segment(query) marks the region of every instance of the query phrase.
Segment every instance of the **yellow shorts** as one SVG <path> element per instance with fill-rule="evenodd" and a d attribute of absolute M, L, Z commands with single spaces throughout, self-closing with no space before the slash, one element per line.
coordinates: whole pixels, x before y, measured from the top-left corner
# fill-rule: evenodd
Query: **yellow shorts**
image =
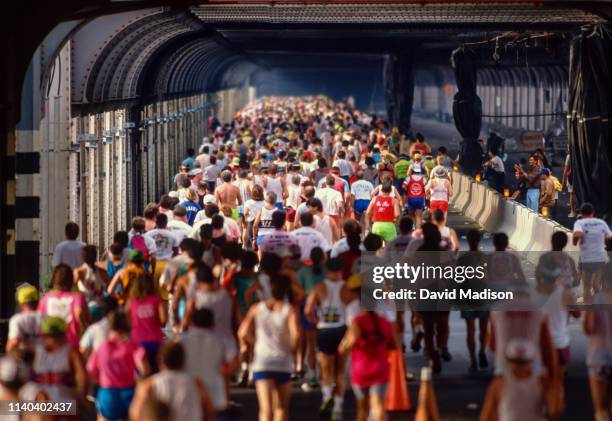
<path fill-rule="evenodd" d="M 161 298 L 168 301 L 169 295 L 165 288 L 160 287 L 159 283 L 159 279 L 160 279 L 168 263 L 168 260 L 157 260 L 155 266 L 154 281 L 157 288 L 159 288 Z"/>

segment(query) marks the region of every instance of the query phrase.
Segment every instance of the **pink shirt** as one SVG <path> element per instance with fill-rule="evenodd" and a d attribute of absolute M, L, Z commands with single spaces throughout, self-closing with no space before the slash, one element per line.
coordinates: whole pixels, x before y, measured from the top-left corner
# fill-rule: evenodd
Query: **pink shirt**
<path fill-rule="evenodd" d="M 97 382 L 101 387 L 108 388 L 127 388 L 135 386 L 137 363 L 143 361 L 145 357 L 145 350 L 130 339 L 123 339 L 118 336 L 113 334 L 94 351 L 87 362 L 87 369 L 89 373 Z"/>
<path fill-rule="evenodd" d="M 160 295 L 151 295 L 138 299 L 129 299 L 129 313 L 131 321 L 131 337 L 137 343 L 151 342 L 160 344 L 163 340 L 163 333 L 161 328 L 161 324 L 159 316 L 159 307 L 161 300 Z"/>
<path fill-rule="evenodd" d="M 388 345 L 393 337 L 391 324 L 384 318 L 374 313 L 377 323 L 374 322 L 372 315 L 363 312 L 352 321 L 357 324 L 360 331 L 360 337 L 353 347 L 351 353 L 351 382 L 356 385 L 362 387 L 368 387 L 376 384 L 387 383 L 389 376 L 388 349 Z"/>
<path fill-rule="evenodd" d="M 81 311 L 87 307 L 87 303 L 83 294 L 79 292 L 52 290 L 43 296 L 39 304 L 39 311 L 44 315 L 48 316 L 59 317 L 65 320 L 68 326 L 67 327 L 66 337 L 69 344 L 75 349 L 79 349 L 79 339 L 80 335 L 77 314 L 79 308 Z"/>

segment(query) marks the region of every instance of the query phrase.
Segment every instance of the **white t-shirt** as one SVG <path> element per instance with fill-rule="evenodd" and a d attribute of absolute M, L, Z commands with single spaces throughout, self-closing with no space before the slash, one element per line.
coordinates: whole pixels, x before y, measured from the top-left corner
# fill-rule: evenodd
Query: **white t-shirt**
<path fill-rule="evenodd" d="M 28 311 L 24 312 L 20 312 L 12 316 L 9 321 L 8 339 L 19 339 L 22 341 L 28 342 L 36 339 L 37 335 L 39 334 L 42 317 L 41 313 L 37 311 Z"/>
<path fill-rule="evenodd" d="M 288 247 L 297 243 L 295 238 L 292 233 L 281 230 L 274 229 L 273 231 L 266 235 L 265 239 L 261 247 L 261 251 L 268 253 L 275 253 L 283 247 Z"/>
<path fill-rule="evenodd" d="M 188 236 L 192 229 L 190 225 L 182 221 L 176 220 L 172 220 L 168 222 L 167 227 L 170 230 L 174 233 L 180 245 L 180 243 L 184 238 Z"/>
<path fill-rule="evenodd" d="M 69 266 L 73 269 L 81 265 L 83 262 L 81 255 L 81 250 L 86 244 L 79 240 L 64 240 L 57 245 L 54 251 L 52 263 L 54 268 L 60 264 L 65 264 Z"/>
<path fill-rule="evenodd" d="M 335 161 L 334 161 L 332 165 L 334 167 L 338 166 L 339 170 L 339 175 L 342 177 L 350 177 L 354 172 L 354 170 L 351 164 L 345 159 L 339 159 Z"/>
<path fill-rule="evenodd" d="M 156 228 L 146 233 L 145 237 L 151 238 L 154 242 L 157 250 L 156 255 L 157 260 L 169 260 L 173 255 L 173 248 L 178 248 L 179 246 L 178 235 L 171 230 L 167 229 L 162 229 Z"/>
<path fill-rule="evenodd" d="M 362 179 L 355 182 L 351 185 L 351 194 L 355 196 L 355 200 L 371 200 L 371 194 L 374 188 L 371 182 Z"/>
<path fill-rule="evenodd" d="M 252 199 L 248 199 L 250 200 L 247 200 L 244 206 L 245 214 L 247 209 L 249 209 L 249 213 L 247 217 L 247 222 L 251 222 L 255 220 L 256 217 L 258 212 L 262 209 L 265 203 L 262 199 L 262 201 L 256 201 Z"/>
<path fill-rule="evenodd" d="M 108 318 L 105 317 L 93 324 L 88 327 L 83 334 L 80 340 L 80 344 L 79 345 L 81 349 L 85 349 L 91 352 L 95 351 L 108 337 L 110 330 L 109 322 Z"/>
<path fill-rule="evenodd" d="M 182 337 L 180 341 L 185 350 L 185 371 L 191 374 L 195 379 L 199 379 L 205 385 L 213 407 L 217 411 L 225 409 L 227 405 L 225 390 L 225 381 L 222 373 L 222 369 L 224 362 L 230 362 L 226 359 L 226 354 L 222 343 L 212 331 L 192 326 Z M 206 358 L 201 357 L 206 354 Z"/>
<path fill-rule="evenodd" d="M 334 189 L 335 188 L 325 187 L 317 190 L 315 194 L 316 198 L 320 199 L 323 205 L 323 210 L 325 214 L 330 215 L 338 215 L 343 202 L 341 193 Z"/>
<path fill-rule="evenodd" d="M 321 232 L 311 227 L 302 227 L 295 230 L 292 233 L 301 249 L 301 260 L 305 260 L 310 259 L 310 255 L 313 248 L 318 247 L 327 252 L 331 247 Z"/>
<path fill-rule="evenodd" d="M 491 168 L 497 172 L 505 172 L 505 170 L 504 165 L 502 160 L 499 156 L 495 156 L 490 160 L 491 164 Z"/>
<path fill-rule="evenodd" d="M 586 218 L 576 220 L 574 227 L 574 232 L 582 232 L 582 239 L 579 245 L 580 246 L 581 254 L 580 258 L 582 262 L 608 262 L 608 257 L 605 248 L 605 241 L 606 237 L 611 236 L 612 232 L 607 224 L 604 220 L 597 218 Z"/>

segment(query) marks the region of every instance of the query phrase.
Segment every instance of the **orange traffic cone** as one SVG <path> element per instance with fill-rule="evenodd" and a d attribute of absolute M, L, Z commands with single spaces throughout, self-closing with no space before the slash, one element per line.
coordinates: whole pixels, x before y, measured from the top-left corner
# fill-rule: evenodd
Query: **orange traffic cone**
<path fill-rule="evenodd" d="M 387 411 L 406 411 L 411 409 L 412 407 L 406 383 L 406 376 L 402 352 L 401 348 L 390 350 L 388 358 L 389 359 L 390 373 L 388 385 L 386 393 L 384 406 Z"/>
<path fill-rule="evenodd" d="M 436 397 L 431 379 L 432 375 L 431 367 L 423 367 L 421 371 L 421 382 L 419 391 L 417 411 L 415 417 L 415 421 L 440 421 Z"/>

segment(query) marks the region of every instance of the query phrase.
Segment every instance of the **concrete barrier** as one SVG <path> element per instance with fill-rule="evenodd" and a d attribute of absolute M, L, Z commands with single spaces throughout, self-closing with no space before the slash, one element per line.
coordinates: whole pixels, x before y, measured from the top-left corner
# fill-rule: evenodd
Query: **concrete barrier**
<path fill-rule="evenodd" d="M 455 172 L 453 176 L 453 188 L 454 194 L 450 202 L 451 207 L 468 218 L 473 220 L 490 233 L 503 232 L 508 235 L 510 247 L 530 261 L 535 263 L 541 253 L 550 249 L 550 240 L 553 233 L 557 231 L 565 232 L 571 238 L 571 231 L 552 220 L 543 217 L 519 203 L 505 198 L 496 191 L 490 188 L 484 183 L 477 182 L 473 179 L 463 174 Z M 576 251 L 579 249 L 569 241 L 566 251 Z"/>

